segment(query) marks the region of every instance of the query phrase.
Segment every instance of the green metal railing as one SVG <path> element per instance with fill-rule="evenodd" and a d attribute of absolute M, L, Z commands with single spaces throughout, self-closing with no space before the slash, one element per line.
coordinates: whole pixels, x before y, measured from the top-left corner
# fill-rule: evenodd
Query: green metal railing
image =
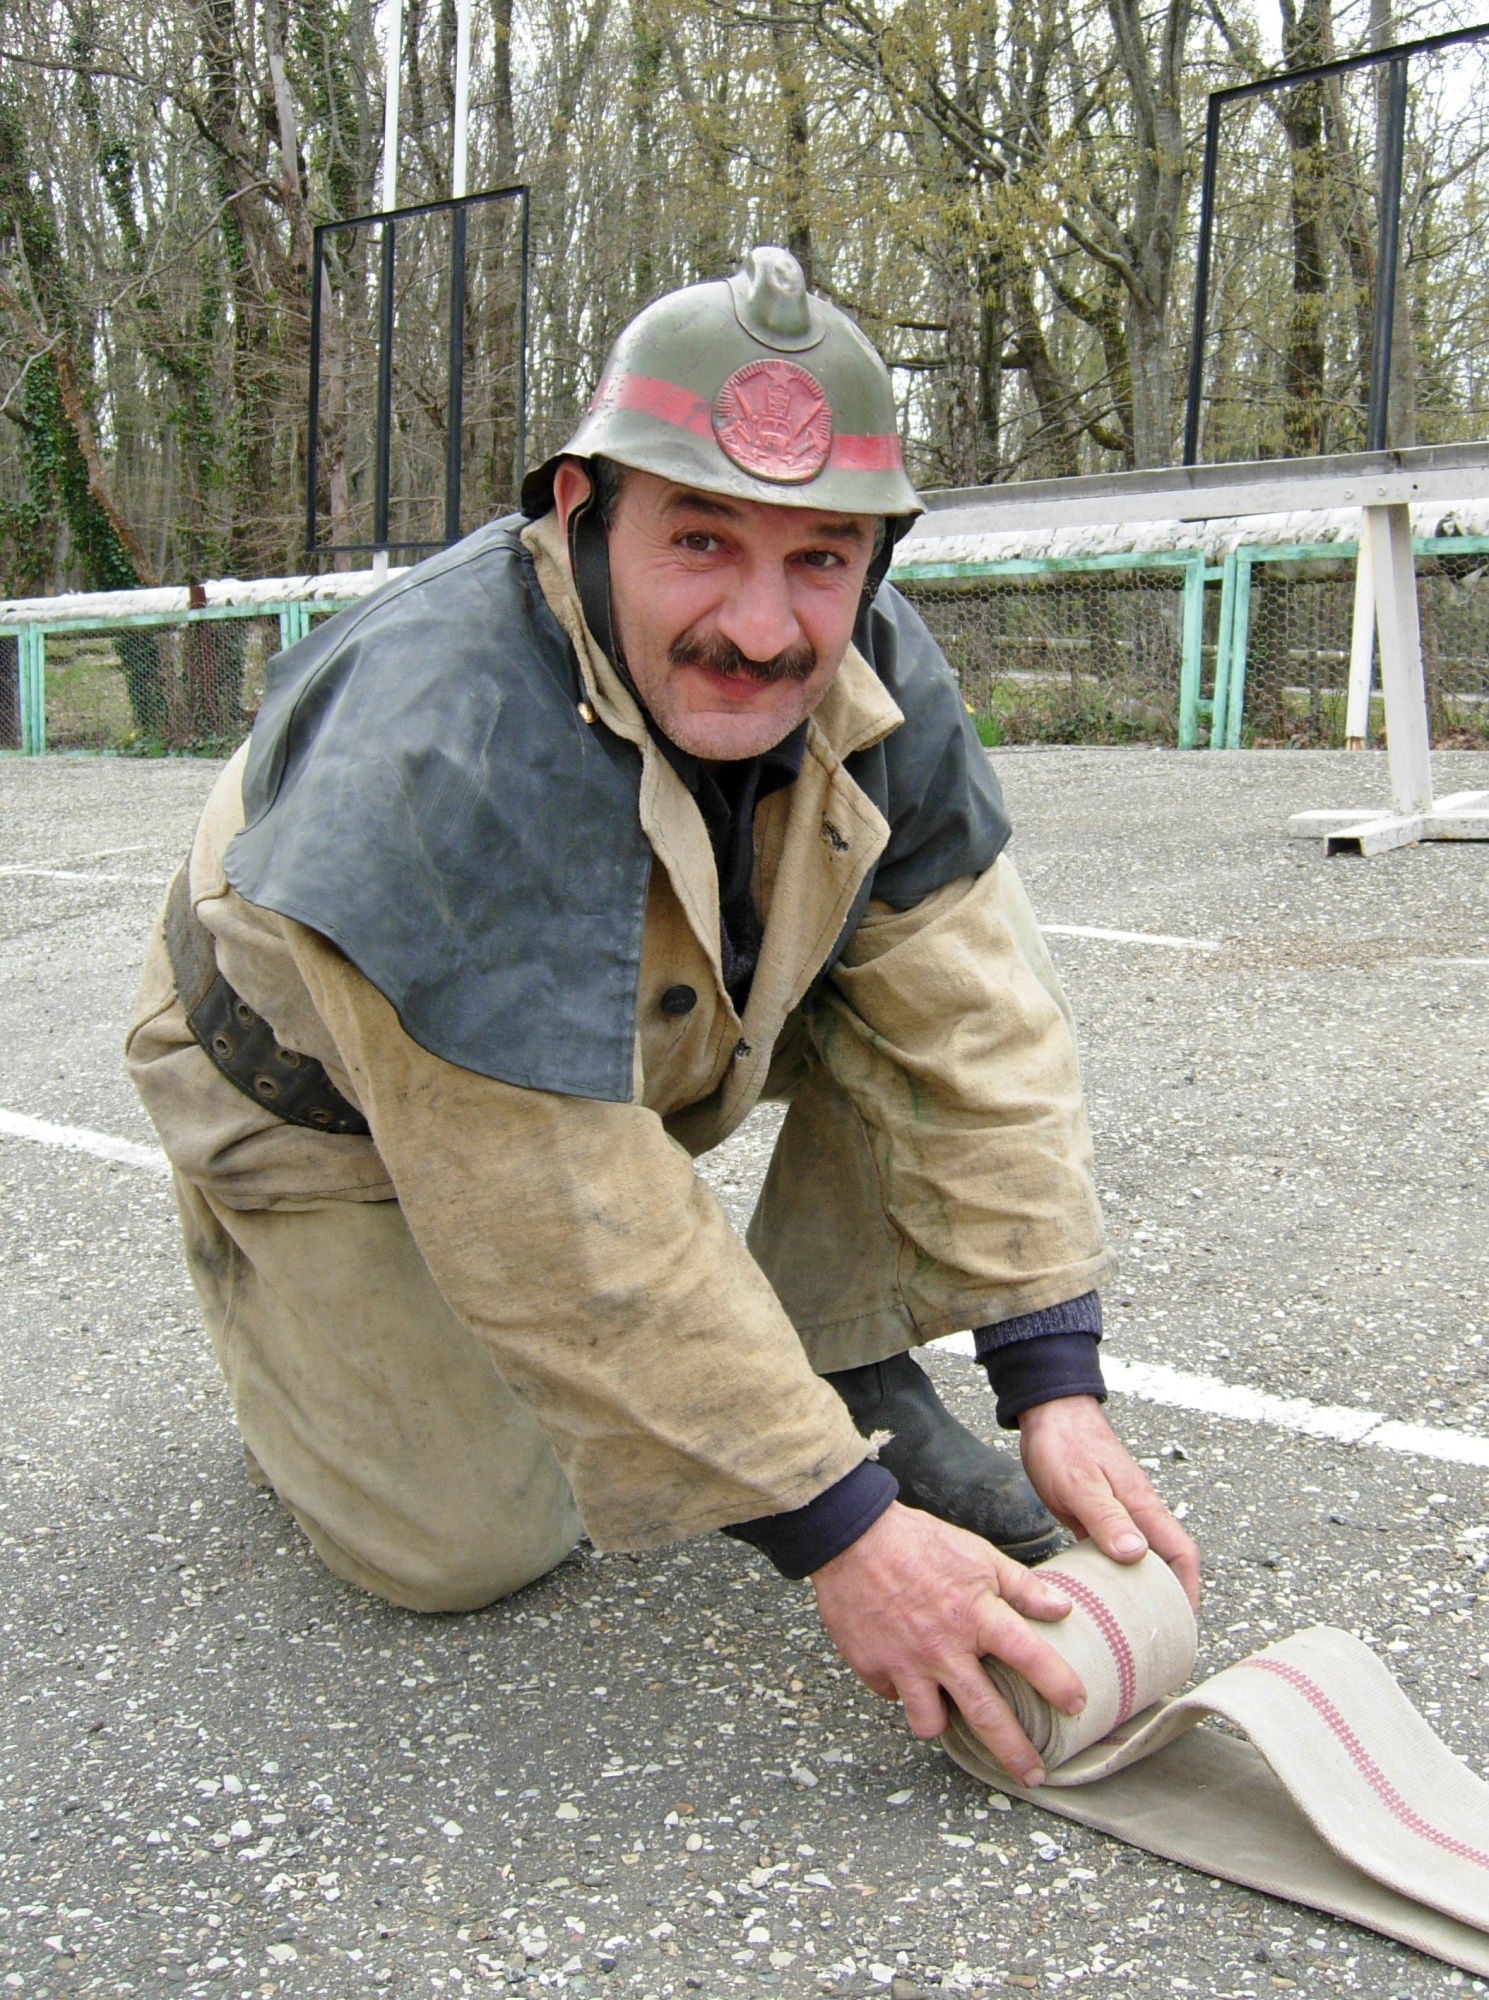
<path fill-rule="evenodd" d="M 1202 724 L 1209 722 L 1208 747 L 1233 750 L 1242 747 L 1248 671 L 1252 647 L 1252 583 L 1257 566 L 1275 564 L 1353 566 L 1359 553 L 1355 541 L 1327 543 L 1243 544 L 1232 549 L 1219 567 L 1208 566 L 1202 549 L 945 564 L 899 564 L 891 576 L 914 587 L 917 583 L 994 587 L 1001 580 L 1161 568 L 1184 570 L 1176 738 L 1179 749 L 1197 748 Z M 1489 536 L 1417 537 L 1413 548 L 1418 559 L 1489 556 Z M 1204 696 L 1206 588 L 1219 584 L 1219 600 L 1212 695 Z M 1348 679 L 1345 674 L 1336 693 L 1342 703 Z"/>
<path fill-rule="evenodd" d="M 1253 582 L 1259 568 L 1275 564 L 1350 566 L 1358 559 L 1355 542 L 1330 543 L 1242 544 L 1232 549 L 1219 567 L 1208 565 L 1203 548 L 897 566 L 891 576 L 915 594 L 916 586 L 931 587 L 922 597 L 948 605 L 983 594 L 996 601 L 999 585 L 1038 579 L 1114 577 L 1125 572 L 1180 572 L 1179 583 L 1163 586 L 1179 596 L 1176 739 L 1179 749 L 1195 749 L 1207 723 L 1209 748 L 1234 750 L 1242 747 L 1249 670 L 1263 671 L 1254 658 Z M 150 628 L 179 627 L 246 619 L 277 620 L 281 650 L 307 635 L 312 623 L 359 600 L 291 599 L 277 602 L 62 619 L 0 620 L 0 633 L 15 637 L 20 751 L 35 756 L 47 750 L 47 647 L 50 639 L 86 633 L 98 635 Z M 1418 559 L 1489 557 L 1489 536 L 1419 538 L 1414 545 Z M 960 629 L 962 645 L 1020 645 L 1016 618 L 1008 637 L 997 631 L 972 640 Z M 1218 606 L 1211 605 L 1214 642 L 1206 641 L 1207 591 L 1218 585 Z M 1204 693 L 1206 655 L 1214 647 L 1213 693 Z M 1339 698 L 1347 676 L 1336 676 L 1341 686 L 1328 688 L 1326 700 Z M 1049 643 L 1068 647 L 1076 642 L 1063 638 Z M 1312 675 L 1317 693 L 1317 650 Z"/>
<path fill-rule="evenodd" d="M 96 634 L 213 624 L 239 620 L 277 620 L 281 651 L 308 635 L 313 620 L 346 609 L 359 600 L 305 599 L 145 613 L 126 613 L 24 622 L 0 619 L 0 633 L 16 637 L 20 750 L 23 755 L 43 755 L 47 748 L 46 674 L 48 639 L 67 635 Z"/>

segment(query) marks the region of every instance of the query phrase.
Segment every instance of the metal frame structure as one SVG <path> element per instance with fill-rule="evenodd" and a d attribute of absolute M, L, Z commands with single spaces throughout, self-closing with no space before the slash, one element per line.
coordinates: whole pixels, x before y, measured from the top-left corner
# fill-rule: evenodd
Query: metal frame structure
<path fill-rule="evenodd" d="M 1197 464 L 1213 240 L 1214 207 L 1222 115 L 1227 104 L 1366 69 L 1389 66 L 1379 183 L 1376 271 L 1369 398 L 1366 420 L 1366 451 L 1386 450 L 1391 356 L 1400 229 L 1400 207 L 1405 149 L 1408 71 L 1411 58 L 1451 46 L 1489 39 L 1489 22 L 1278 74 L 1211 93 L 1208 98 L 1182 464 L 1189 467 Z"/>
<path fill-rule="evenodd" d="M 935 492 L 923 495 L 927 509 L 903 547 L 913 563 L 915 541 L 1021 529 L 1064 528 L 1146 520 L 1200 521 L 1346 506 L 1362 509 L 1361 543 L 1370 577 L 1379 640 L 1393 811 L 1307 813 L 1295 816 L 1288 829 L 1296 836 L 1323 838 L 1328 852 L 1372 854 L 1430 839 L 1489 839 L 1489 792 L 1465 793 L 1435 803 L 1409 504 L 1476 499 L 1489 494 L 1489 440 L 1470 443 L 1328 457 L 1178 468 Z M 1229 740 L 1229 691 L 1221 717 Z"/>
<path fill-rule="evenodd" d="M 385 561 L 390 549 L 426 553 L 448 546 L 461 535 L 461 450 L 464 415 L 464 348 L 466 305 L 466 220 L 471 207 L 498 201 L 520 202 L 516 417 L 513 479 L 519 487 L 525 469 L 530 241 L 530 188 L 525 182 L 493 189 L 319 224 L 314 232 L 311 296 L 309 414 L 307 435 L 305 552 L 309 559 L 346 554 L 373 555 Z M 447 380 L 444 536 L 440 541 L 389 541 L 396 240 L 401 221 L 447 212 L 451 215 L 451 244 Z M 373 539 L 370 543 L 321 544 L 317 542 L 324 239 L 336 231 L 379 227 L 378 330 L 374 457 Z"/>

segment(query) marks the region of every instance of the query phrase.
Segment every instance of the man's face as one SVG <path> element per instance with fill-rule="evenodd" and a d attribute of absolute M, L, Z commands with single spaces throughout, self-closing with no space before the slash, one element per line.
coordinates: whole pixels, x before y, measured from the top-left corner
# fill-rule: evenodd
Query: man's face
<path fill-rule="evenodd" d="M 609 532 L 612 615 L 625 661 L 641 698 L 664 733 L 681 748 L 709 762 L 750 758 L 778 743 L 822 702 L 849 644 L 878 528 L 877 518 L 771 505 L 703 493 L 643 472 L 626 473 Z M 577 463 L 567 460 L 559 471 L 554 493 L 563 522 L 588 493 L 588 477 Z"/>

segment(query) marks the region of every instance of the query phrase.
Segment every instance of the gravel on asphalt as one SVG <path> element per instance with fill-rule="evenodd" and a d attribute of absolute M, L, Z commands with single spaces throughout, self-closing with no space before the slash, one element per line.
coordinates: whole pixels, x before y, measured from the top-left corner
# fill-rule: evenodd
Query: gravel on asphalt
<path fill-rule="evenodd" d="M 276 1499 L 251 1487 L 180 1259 L 168 1184 L 131 1167 L 0 1138 L 0 1562 L 0 1994 L 304 1996 L 575 1993 L 627 1996 L 984 1993 L 1417 1996 L 1480 1983 L 1345 1924 L 1192 1874 L 982 1790 L 852 1679 L 815 1622 L 809 1587 L 781 1582 L 752 1551 L 716 1536 L 636 1557 L 577 1552 L 540 1584 L 479 1615 L 425 1619 L 367 1599 L 324 1573 Z M 1022 873 L 1046 921 L 1219 941 L 1215 953 L 1060 936 L 1050 942 L 1077 1017 L 1104 1200 L 1120 1269 L 1104 1294 L 1111 1351 L 1276 1391 L 1489 1435 L 1489 850 L 1444 844 L 1349 862 L 1284 837 L 1292 810 L 1385 801 L 1383 758 L 1305 753 L 1200 754 L 1072 749 L 998 753 Z M 1489 1492 L 1482 1471 L 1113 1398 L 1112 1417 L 1205 1549 L 1204 1671 L 1301 1624 L 1335 1622 L 1375 1645 L 1447 1742 L 1478 1772 L 1489 1767 Z M 215 770 L 199 762 L 0 757 L 0 1108 L 152 1142 L 118 1057 L 142 939 Z M 762 1176 L 778 1114 L 763 1112 L 700 1166 L 741 1228 Z M 969 1360 L 938 1350 L 928 1365 L 963 1420 L 994 1436 L 988 1387 Z M 1441 755 L 1439 789 L 1489 785 L 1489 758 Z"/>

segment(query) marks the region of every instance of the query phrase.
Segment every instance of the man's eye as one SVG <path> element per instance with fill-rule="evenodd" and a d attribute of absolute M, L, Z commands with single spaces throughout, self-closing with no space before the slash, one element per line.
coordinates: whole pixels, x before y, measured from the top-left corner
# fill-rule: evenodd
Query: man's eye
<path fill-rule="evenodd" d="M 710 553 L 719 546 L 717 538 L 704 531 L 694 531 L 679 537 L 680 545 L 691 552 L 702 553 Z"/>
<path fill-rule="evenodd" d="M 801 558 L 803 564 L 819 569 L 826 569 L 842 566 L 844 558 L 837 552 L 830 549 L 805 551 Z"/>

